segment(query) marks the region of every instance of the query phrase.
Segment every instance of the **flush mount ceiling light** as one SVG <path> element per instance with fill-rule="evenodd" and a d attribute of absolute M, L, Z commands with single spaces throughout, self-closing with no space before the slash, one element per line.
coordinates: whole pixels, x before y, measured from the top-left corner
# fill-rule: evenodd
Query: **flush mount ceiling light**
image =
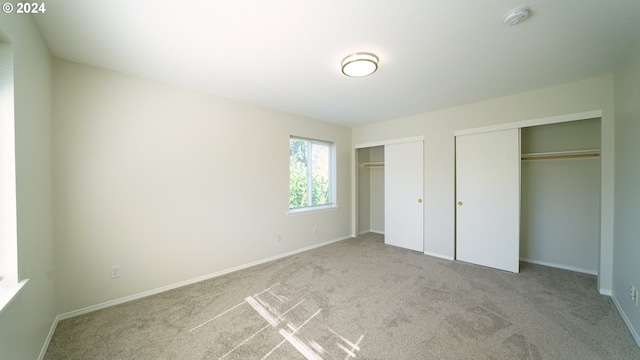
<path fill-rule="evenodd" d="M 526 7 L 518 7 L 511 10 L 505 14 L 504 19 L 504 23 L 508 26 L 512 26 L 517 24 L 525 20 L 529 17 L 530 12 L 530 8 Z"/>
<path fill-rule="evenodd" d="M 343 74 L 350 77 L 362 77 L 367 76 L 373 73 L 377 70 L 379 58 L 374 54 L 363 52 L 352 54 L 344 58 L 341 65 Z"/>

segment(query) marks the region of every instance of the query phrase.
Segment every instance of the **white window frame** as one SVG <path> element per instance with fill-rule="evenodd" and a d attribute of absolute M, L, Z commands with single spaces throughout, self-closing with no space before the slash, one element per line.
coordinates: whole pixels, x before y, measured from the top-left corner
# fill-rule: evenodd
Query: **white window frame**
<path fill-rule="evenodd" d="M 338 208 L 336 194 L 337 194 L 336 167 L 336 146 L 335 142 L 314 139 L 290 135 L 290 139 L 301 140 L 308 143 L 306 156 L 308 164 L 307 169 L 307 204 L 312 203 L 312 183 L 310 180 L 312 176 L 311 174 L 313 167 L 309 163 L 312 158 L 310 145 L 315 144 L 327 145 L 329 149 L 329 196 L 330 200 L 328 204 L 318 205 L 309 205 L 295 208 L 291 208 L 291 204 L 289 202 L 289 207 L 288 214 L 292 215 L 304 213 L 333 210 Z M 289 180 L 291 176 L 291 173 L 289 173 Z"/>

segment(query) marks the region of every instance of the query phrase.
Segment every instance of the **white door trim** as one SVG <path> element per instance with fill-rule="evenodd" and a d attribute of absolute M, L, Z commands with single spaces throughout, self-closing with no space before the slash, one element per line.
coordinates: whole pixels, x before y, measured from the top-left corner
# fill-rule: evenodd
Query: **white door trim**
<path fill-rule="evenodd" d="M 388 145 L 400 143 L 404 143 L 418 141 L 424 141 L 424 136 L 417 136 L 413 137 L 410 137 L 394 139 L 386 140 L 354 145 L 354 149 L 356 149 L 372 147 Z"/>
<path fill-rule="evenodd" d="M 595 118 L 602 118 L 602 110 L 596 110 L 587 112 L 567 114 L 556 116 L 526 120 L 482 127 L 454 131 L 455 136 L 472 134 L 519 128 L 535 126 L 573 121 L 590 119 Z"/>

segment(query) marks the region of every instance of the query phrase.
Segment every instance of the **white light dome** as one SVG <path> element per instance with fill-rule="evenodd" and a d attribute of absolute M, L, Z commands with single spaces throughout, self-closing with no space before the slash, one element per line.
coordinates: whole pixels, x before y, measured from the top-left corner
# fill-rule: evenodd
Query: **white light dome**
<path fill-rule="evenodd" d="M 360 77 L 367 76 L 373 73 L 377 70 L 379 58 L 373 54 L 369 53 L 356 53 L 346 57 L 342 62 L 342 72 L 346 75 L 350 77 Z"/>

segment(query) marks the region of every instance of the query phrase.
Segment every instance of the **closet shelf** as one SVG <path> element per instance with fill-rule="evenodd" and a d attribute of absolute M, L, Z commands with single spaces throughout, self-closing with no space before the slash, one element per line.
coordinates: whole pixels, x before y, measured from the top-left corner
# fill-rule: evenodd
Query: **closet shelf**
<path fill-rule="evenodd" d="M 375 168 L 384 167 L 384 162 L 366 162 L 361 164 L 361 167 L 368 168 Z"/>
<path fill-rule="evenodd" d="M 536 160 L 545 160 L 568 159 L 591 158 L 600 158 L 600 149 L 585 149 L 587 150 L 563 151 L 553 152 L 531 153 L 521 154 L 521 160 L 525 161 Z"/>

